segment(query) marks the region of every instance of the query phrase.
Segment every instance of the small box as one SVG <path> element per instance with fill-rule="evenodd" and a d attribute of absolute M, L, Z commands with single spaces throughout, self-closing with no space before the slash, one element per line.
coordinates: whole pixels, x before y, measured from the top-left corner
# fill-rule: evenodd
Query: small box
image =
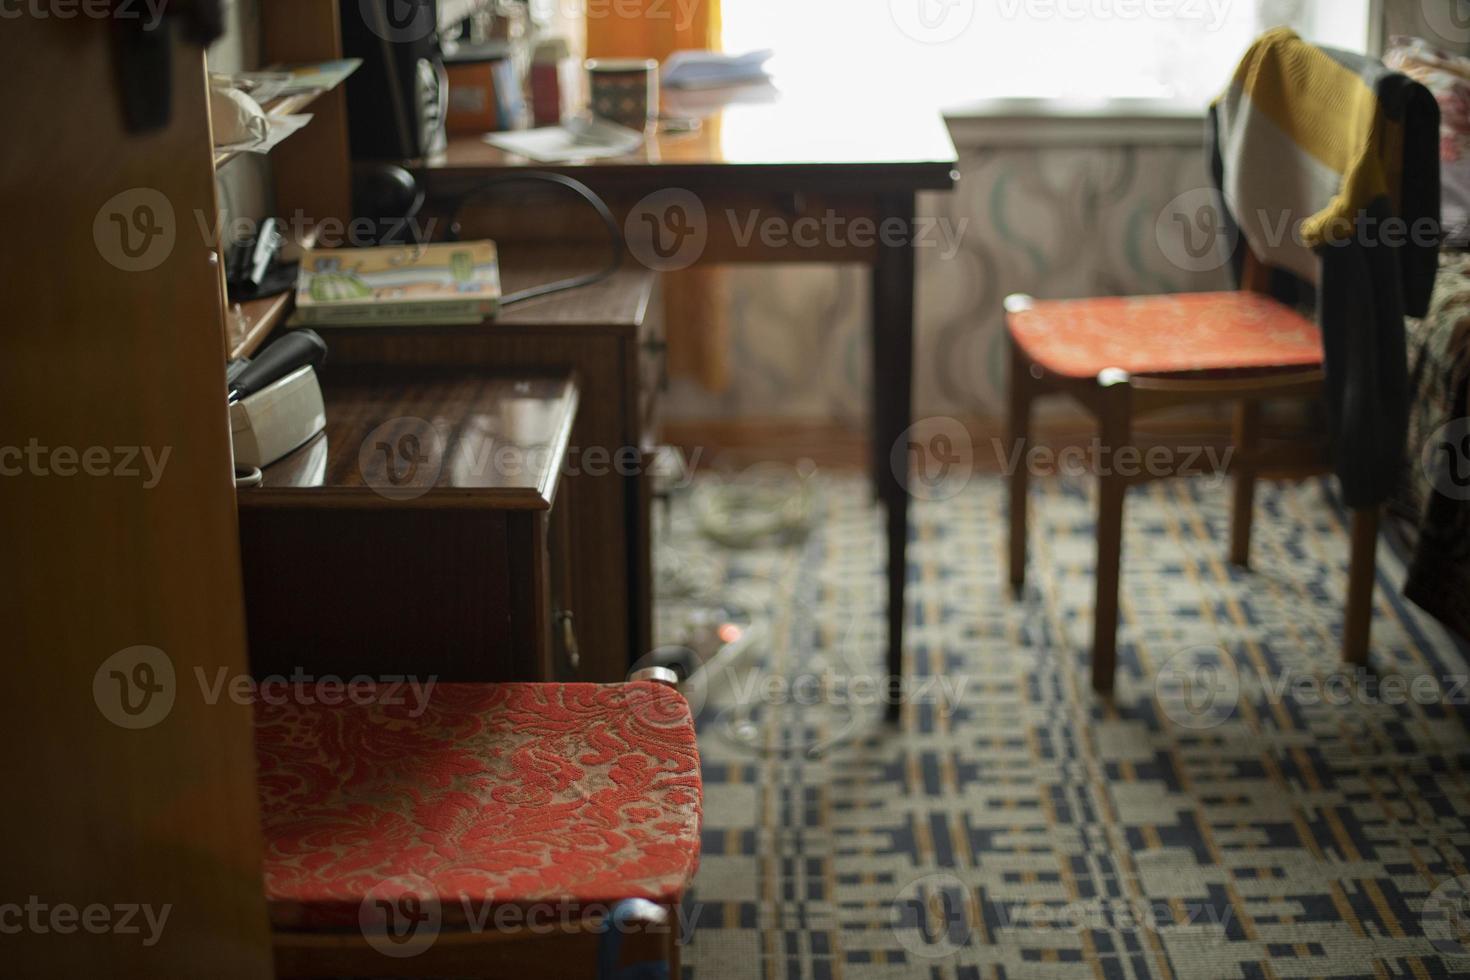
<path fill-rule="evenodd" d="M 569 46 L 563 38 L 554 37 L 541 40 L 535 47 L 530 70 L 530 83 L 532 106 L 533 124 L 539 127 L 559 125 L 562 121 L 563 99 L 562 73 L 570 53 Z"/>
<path fill-rule="evenodd" d="M 489 41 L 475 44 L 460 44 L 444 53 L 445 69 L 449 84 L 446 118 L 446 131 L 457 134 L 478 134 L 519 128 L 527 112 L 522 85 L 509 42 Z"/>
<path fill-rule="evenodd" d="M 320 387 L 312 366 L 304 366 L 256 393 L 230 406 L 231 427 L 236 467 L 265 467 L 298 448 L 324 429 L 326 420 Z"/>
<path fill-rule="evenodd" d="M 446 119 L 446 128 L 451 134 L 474 134 L 496 131 L 502 128 L 496 94 L 495 61 L 483 61 L 475 63 L 448 64 L 446 68 L 449 85 Z"/>

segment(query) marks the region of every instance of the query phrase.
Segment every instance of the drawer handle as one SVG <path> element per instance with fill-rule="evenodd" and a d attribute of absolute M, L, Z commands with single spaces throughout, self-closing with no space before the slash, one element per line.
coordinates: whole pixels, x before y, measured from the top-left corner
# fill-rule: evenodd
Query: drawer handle
<path fill-rule="evenodd" d="M 580 667 L 580 654 L 574 627 L 574 617 L 572 611 L 560 611 L 557 616 L 562 633 L 562 644 L 570 665 L 574 669 Z"/>

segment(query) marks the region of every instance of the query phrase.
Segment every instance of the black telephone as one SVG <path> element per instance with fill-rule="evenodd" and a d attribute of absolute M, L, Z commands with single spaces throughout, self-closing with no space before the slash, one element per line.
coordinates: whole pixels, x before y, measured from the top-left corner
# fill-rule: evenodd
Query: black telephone
<path fill-rule="evenodd" d="M 280 233 L 276 219 L 267 217 L 260 224 L 255 234 L 239 240 L 232 246 L 226 262 L 226 279 L 229 297 L 233 301 L 245 301 L 286 291 L 295 284 L 297 263 L 276 264 L 276 259 L 284 242 L 284 236 Z"/>

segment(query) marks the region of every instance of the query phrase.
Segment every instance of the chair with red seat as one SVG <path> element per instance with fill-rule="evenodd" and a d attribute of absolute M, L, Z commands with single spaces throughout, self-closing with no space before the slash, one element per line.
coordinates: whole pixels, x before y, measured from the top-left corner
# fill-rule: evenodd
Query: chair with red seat
<path fill-rule="evenodd" d="M 1367 660 L 1379 505 L 1389 495 L 1404 459 L 1408 390 L 1403 318 L 1428 312 L 1440 245 L 1440 122 L 1438 105 L 1427 88 L 1366 55 L 1317 47 L 1284 27 L 1268 31 L 1249 47 L 1225 92 L 1210 106 L 1206 156 L 1219 204 L 1184 220 L 1178 243 L 1194 255 L 1186 230 L 1212 232 L 1216 258 L 1237 264 L 1244 292 L 1047 302 L 1014 296 L 1006 303 L 1011 355 L 1010 435 L 1016 442 L 1028 438 L 1031 401 L 1046 391 L 1070 393 L 1099 419 L 1103 445 L 1116 451 L 1130 445 L 1134 418 L 1177 405 L 1217 401 L 1235 402 L 1235 476 L 1230 557 L 1247 564 L 1255 479 L 1266 460 L 1260 446 L 1260 403 L 1267 398 L 1309 398 L 1323 408 L 1330 432 L 1331 467 L 1353 514 L 1343 655 L 1353 665 Z M 1113 687 L 1124 495 L 1132 476 L 1113 466 L 1100 473 L 1092 680 L 1099 692 Z M 1011 479 L 1011 581 L 1024 583 L 1027 473 L 1016 466 Z M 1269 296 L 1303 295 L 1315 291 L 1315 323 Z"/>
<path fill-rule="evenodd" d="M 1227 401 L 1235 403 L 1231 562 L 1247 566 L 1256 477 L 1265 459 L 1260 453 L 1260 403 L 1269 398 L 1319 399 L 1324 381 L 1322 337 L 1316 324 L 1295 310 L 1249 287 L 1264 283 L 1264 268 L 1247 256 L 1244 291 L 1234 292 L 1042 302 L 1018 294 L 1005 301 L 1011 356 L 1008 434 L 1013 446 L 1029 443 L 1031 403 L 1043 394 L 1068 393 L 1098 419 L 1102 445 L 1114 452 L 1131 444 L 1134 419 L 1180 405 Z M 1091 684 L 1098 692 L 1111 692 L 1114 680 L 1124 500 L 1128 485 L 1153 478 L 1149 473 L 1121 474 L 1114 468 L 1099 474 L 1096 585 Z M 1343 656 L 1349 663 L 1363 664 L 1367 657 L 1379 512 L 1376 507 L 1354 510 Z M 1010 472 L 1010 582 L 1019 591 L 1025 582 L 1028 472 L 1019 464 Z"/>
<path fill-rule="evenodd" d="M 418 702 L 408 691 L 353 698 L 314 689 L 288 703 L 256 703 L 256 738 L 268 895 L 278 976 L 678 976 L 677 909 L 698 861 L 701 787 L 693 724 L 686 702 L 669 684 L 637 680 L 626 684 L 437 684 Z M 624 961 L 658 964 L 655 970 L 615 972 L 605 960 L 622 945 Z"/>

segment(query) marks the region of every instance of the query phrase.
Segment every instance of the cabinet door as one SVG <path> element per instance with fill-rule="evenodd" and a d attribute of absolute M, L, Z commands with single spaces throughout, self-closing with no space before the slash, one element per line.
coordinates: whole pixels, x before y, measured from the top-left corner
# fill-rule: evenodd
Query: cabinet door
<path fill-rule="evenodd" d="M 7 241 L 0 276 L 0 549 L 6 671 L 0 690 L 0 783 L 6 790 L 0 813 L 0 895 L 44 906 L 20 933 L 4 936 L 2 974 L 29 977 L 200 977 L 257 980 L 271 975 L 249 705 L 207 694 L 198 679 L 244 675 L 246 664 L 224 374 L 224 346 L 218 268 L 202 228 L 212 228 L 215 201 L 202 52 L 178 40 L 162 48 L 171 76 L 171 119 L 150 132 L 129 133 L 123 125 L 115 58 L 135 27 L 84 6 L 68 17 L 7 17 L 0 32 L 0 62 L 6 74 L 0 178 Z"/>

